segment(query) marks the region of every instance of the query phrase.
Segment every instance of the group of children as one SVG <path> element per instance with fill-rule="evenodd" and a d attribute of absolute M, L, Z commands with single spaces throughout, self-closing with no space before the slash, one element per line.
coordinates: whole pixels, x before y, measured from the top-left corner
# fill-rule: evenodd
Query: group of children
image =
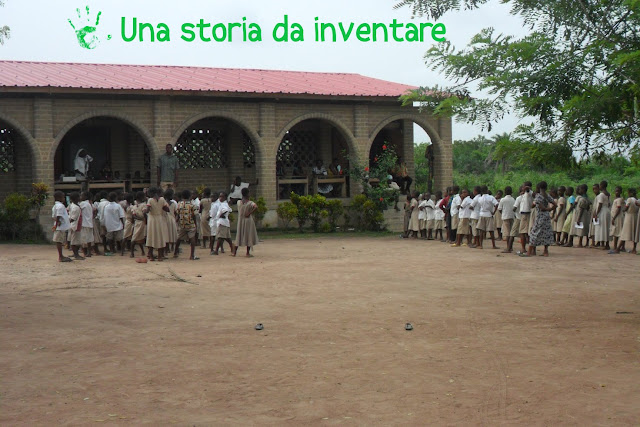
<path fill-rule="evenodd" d="M 205 189 L 202 200 L 188 189 L 177 193 L 170 189 L 163 192 L 160 188 L 152 187 L 136 193 L 112 192 L 100 192 L 94 197 L 90 192 L 72 193 L 67 197 L 61 190 L 54 193 L 55 204 L 52 209 L 53 227 L 53 240 L 56 244 L 60 263 L 74 260 L 82 260 L 93 255 L 101 255 L 99 245 L 103 245 L 104 255 L 112 255 L 119 251 L 121 256 L 128 250 L 131 258 L 135 258 L 135 250 L 138 245 L 144 258 L 147 247 L 147 259 L 151 261 L 163 261 L 172 250 L 174 259 L 179 257 L 181 241 L 187 241 L 190 245 L 190 260 L 199 260 L 194 251 L 201 236 L 203 248 L 208 247 L 212 256 L 224 252 L 223 242 L 229 243 L 231 255 L 235 256 L 239 246 L 247 246 L 246 256 L 251 256 L 250 249 L 259 242 L 252 214 L 258 207 L 250 200 L 248 188 L 242 188 L 242 199 L 237 202 L 238 218 L 235 245 L 232 240 L 230 215 L 233 211 L 227 200 L 227 193 L 221 190 L 214 199 L 209 188 Z M 72 252 L 72 257 L 63 256 L 65 243 Z M 146 262 L 143 257 L 138 262 Z"/>
<path fill-rule="evenodd" d="M 587 184 L 581 184 L 577 188 L 561 186 L 547 190 L 547 182 L 541 181 L 534 189 L 531 182 L 524 182 L 514 199 L 511 186 L 492 194 L 486 186 L 477 186 L 471 191 L 454 186 L 447 189 L 444 194 L 439 191 L 435 194 L 412 192 L 405 204 L 405 237 L 420 238 L 451 243 L 453 247 L 465 246 L 482 249 L 485 239 L 491 239 L 492 249 L 497 249 L 496 240 L 508 242 L 504 253 L 513 252 L 513 242 L 519 239 L 521 247 L 517 254 L 524 257 L 535 255 L 537 246 L 544 246 L 543 256 L 548 256 L 548 247 L 552 245 L 572 247 L 577 239 L 577 247 L 589 247 L 608 250 L 611 255 L 622 252 L 637 253 L 637 245 L 640 240 L 640 200 L 636 199 L 636 189 L 628 188 L 626 201 L 622 196 L 622 187 L 616 187 L 613 196 L 607 190 L 608 184 L 605 180 L 592 186 L 593 198 L 589 197 Z"/>

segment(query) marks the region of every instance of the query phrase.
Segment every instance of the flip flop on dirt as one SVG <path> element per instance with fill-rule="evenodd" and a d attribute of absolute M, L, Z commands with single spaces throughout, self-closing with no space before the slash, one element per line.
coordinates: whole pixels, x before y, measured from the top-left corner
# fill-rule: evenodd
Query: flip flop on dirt
<path fill-rule="evenodd" d="M 189 259 L 192 260 L 199 260 L 200 258 L 196 256 L 192 258 Z"/>
<path fill-rule="evenodd" d="M 73 260 L 71 258 L 67 257 L 64 257 L 60 259 L 59 262 L 72 262 Z"/>

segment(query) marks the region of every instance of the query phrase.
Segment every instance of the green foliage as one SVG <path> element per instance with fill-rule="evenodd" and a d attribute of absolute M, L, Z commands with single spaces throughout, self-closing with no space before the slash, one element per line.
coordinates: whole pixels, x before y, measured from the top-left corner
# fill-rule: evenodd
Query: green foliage
<path fill-rule="evenodd" d="M 10 193 L 5 199 L 0 209 L 0 234 L 3 238 L 15 240 L 18 236 L 18 232 L 24 228 L 29 222 L 29 209 L 31 208 L 31 204 L 29 198 L 23 194 L 15 193 Z"/>
<path fill-rule="evenodd" d="M 358 195 L 354 197 L 352 204 L 351 204 L 348 209 L 355 222 L 355 226 L 358 231 L 380 231 L 384 229 L 384 216 L 378 205 L 371 200 L 365 195 Z"/>
<path fill-rule="evenodd" d="M 389 188 L 387 181 L 387 177 L 397 165 L 398 157 L 394 147 L 389 145 L 383 144 L 383 152 L 374 159 L 374 163 L 371 167 L 362 165 L 355 158 L 349 158 L 349 163 L 353 167 L 347 172 L 354 182 L 359 182 L 364 190 L 364 195 L 377 206 L 378 209 L 382 211 L 393 205 L 397 199 L 400 191 Z M 371 185 L 370 180 L 376 180 L 377 184 Z"/>
<path fill-rule="evenodd" d="M 638 106 L 640 95 L 640 0 L 501 0 L 511 7 L 511 13 L 521 18 L 531 33 L 521 38 L 500 34 L 491 28 L 486 28 L 472 38 L 465 48 L 457 49 L 448 42 L 436 44 L 426 52 L 425 61 L 455 83 L 450 88 L 423 87 L 401 98 L 405 104 L 420 102 L 423 108 L 437 115 L 450 116 L 491 130 L 492 124 L 502 119 L 505 113 L 514 111 L 523 116 L 534 116 L 537 120 L 533 127 L 520 136 L 528 142 L 560 142 L 583 150 L 587 156 L 609 147 L 631 149 L 640 145 L 640 112 Z M 395 7 L 409 6 L 415 15 L 437 20 L 451 10 L 482 8 L 489 0 L 402 0 Z M 484 97 L 470 91 L 478 89 L 488 95 Z"/>
<path fill-rule="evenodd" d="M 289 229 L 289 226 L 292 220 L 296 218 L 298 213 L 298 209 L 294 203 L 287 201 L 289 202 L 284 202 L 279 204 L 277 210 L 277 215 L 282 221 L 285 227 L 285 229 Z"/>
<path fill-rule="evenodd" d="M 320 229 L 320 225 L 323 219 L 328 216 L 328 212 L 326 208 L 327 200 L 324 196 L 317 194 L 313 195 L 301 196 L 293 192 L 290 194 L 291 202 L 295 207 L 296 217 L 301 233 L 307 221 L 311 222 L 312 229 L 316 234 Z"/>
<path fill-rule="evenodd" d="M 296 209 L 296 218 L 300 232 L 302 232 L 305 225 L 309 218 L 310 213 L 308 209 L 308 199 L 305 199 L 309 196 L 301 196 L 295 193 L 296 192 L 291 192 L 290 197 L 291 203 L 293 203 Z"/>
<path fill-rule="evenodd" d="M 327 200 L 325 207 L 326 207 L 328 223 L 329 227 L 329 231 L 333 232 L 336 231 L 338 219 L 345 211 L 341 201 L 333 199 L 335 200 Z"/>
<path fill-rule="evenodd" d="M 256 222 L 260 223 L 264 218 L 265 215 L 268 210 L 266 203 L 263 197 L 259 197 L 257 200 L 251 199 L 257 206 L 257 208 L 254 213 L 255 218 Z"/>
<path fill-rule="evenodd" d="M 426 157 L 426 151 L 430 144 L 428 143 L 420 143 L 414 145 L 414 152 L 415 178 L 414 182 L 416 182 L 415 189 L 421 193 L 428 191 L 429 169 L 428 159 Z"/>

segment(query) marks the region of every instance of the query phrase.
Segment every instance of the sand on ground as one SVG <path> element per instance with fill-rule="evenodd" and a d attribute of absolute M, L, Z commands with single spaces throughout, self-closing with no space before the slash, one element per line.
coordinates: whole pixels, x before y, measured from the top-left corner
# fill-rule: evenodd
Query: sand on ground
<path fill-rule="evenodd" d="M 451 248 L 448 244 L 392 238 L 317 238 L 301 240 L 268 240 L 255 249 L 255 258 L 215 256 L 199 249 L 200 261 L 180 259 L 138 265 L 128 257 L 98 257 L 66 264 L 58 263 L 55 246 L 0 245 L 0 425 L 96 424 L 265 425 L 405 425 L 448 424 L 624 425 L 640 423 L 640 351 L 639 256 L 606 254 L 599 250 L 551 248 L 551 257 L 525 259 L 487 249 Z M 257 322 L 265 324 L 262 331 L 253 330 Z M 413 331 L 404 331 L 407 321 L 413 324 Z"/>

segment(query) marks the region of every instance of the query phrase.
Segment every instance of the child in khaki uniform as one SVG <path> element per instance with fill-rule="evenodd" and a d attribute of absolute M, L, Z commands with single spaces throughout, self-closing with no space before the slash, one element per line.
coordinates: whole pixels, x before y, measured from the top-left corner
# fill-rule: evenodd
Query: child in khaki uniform
<path fill-rule="evenodd" d="M 54 220 L 54 224 L 52 228 L 53 234 L 53 242 L 55 242 L 57 247 L 59 258 L 59 262 L 70 262 L 73 260 L 63 256 L 62 252 L 63 244 L 65 241 L 66 232 L 70 229 L 70 223 L 67 210 L 63 203 L 65 199 L 65 194 L 61 191 L 56 191 L 54 194 L 55 203 L 52 209 L 52 219 Z"/>
<path fill-rule="evenodd" d="M 69 216 L 70 226 L 68 233 L 68 240 L 73 253 L 74 260 L 84 260 L 85 258 L 78 253 L 82 245 L 81 232 L 82 234 L 82 211 L 78 204 L 79 202 L 80 196 L 78 192 L 74 192 L 70 194 Z"/>

